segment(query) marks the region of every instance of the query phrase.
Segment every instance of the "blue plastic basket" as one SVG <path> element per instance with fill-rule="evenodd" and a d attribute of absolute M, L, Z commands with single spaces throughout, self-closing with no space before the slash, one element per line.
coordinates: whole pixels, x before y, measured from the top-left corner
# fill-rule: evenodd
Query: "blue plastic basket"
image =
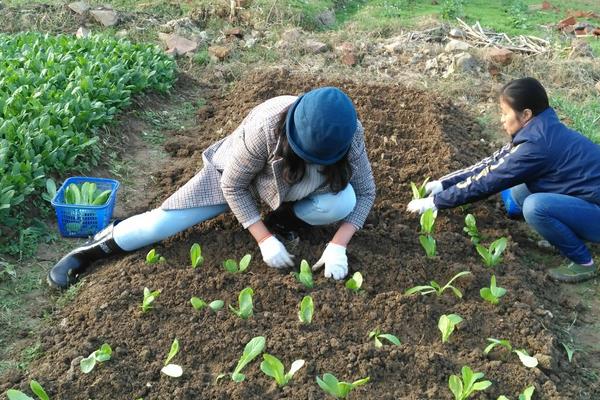
<path fill-rule="evenodd" d="M 87 177 L 70 177 L 65 181 L 56 194 L 51 203 L 55 207 L 59 230 L 62 236 L 67 237 L 86 237 L 97 233 L 108 225 L 112 216 L 116 200 L 117 191 L 120 185 L 118 181 L 110 179 Z M 95 183 L 99 191 L 112 190 L 107 202 L 103 205 L 98 206 L 90 205 L 86 205 L 66 204 L 64 197 L 66 188 L 72 183 L 79 185 L 85 182 Z"/>

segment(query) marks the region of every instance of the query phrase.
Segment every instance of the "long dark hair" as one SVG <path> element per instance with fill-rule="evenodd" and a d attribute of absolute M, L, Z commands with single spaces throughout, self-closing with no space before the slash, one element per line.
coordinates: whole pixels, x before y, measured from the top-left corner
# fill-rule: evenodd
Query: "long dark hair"
<path fill-rule="evenodd" d="M 501 98 L 515 111 L 522 112 L 526 109 L 530 109 L 535 117 L 549 107 L 549 102 L 547 94 L 541 83 L 537 80 L 530 77 L 524 78 L 513 80 L 504 85 L 501 91 Z"/>
<path fill-rule="evenodd" d="M 288 141 L 285 127 L 286 113 L 282 113 L 282 115 L 276 129 L 279 133 L 279 144 L 275 155 L 283 158 L 283 178 L 288 184 L 292 185 L 300 181 L 304 176 L 306 168 L 306 161 L 294 153 Z M 351 177 L 351 168 L 348 159 L 348 151 L 342 158 L 332 165 L 323 165 L 319 172 L 325 176 L 326 182 L 334 193 L 341 191 L 346 187 Z"/>

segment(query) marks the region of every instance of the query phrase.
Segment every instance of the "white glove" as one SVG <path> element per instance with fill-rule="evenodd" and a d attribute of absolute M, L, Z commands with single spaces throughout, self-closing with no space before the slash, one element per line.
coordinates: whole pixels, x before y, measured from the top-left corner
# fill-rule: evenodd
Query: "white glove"
<path fill-rule="evenodd" d="M 432 197 L 427 197 L 422 199 L 416 199 L 409 202 L 407 209 L 409 212 L 422 214 L 429 209 L 433 209 L 433 211 L 438 211 L 435 205 Z"/>
<path fill-rule="evenodd" d="M 259 245 L 263 258 L 264 262 L 271 267 L 276 268 L 292 267 L 294 264 L 292 258 L 295 256 L 288 253 L 283 243 L 282 243 L 274 236 L 270 236 L 259 243 Z"/>
<path fill-rule="evenodd" d="M 442 191 L 443 191 L 443 186 L 441 181 L 436 180 L 426 183 L 425 188 L 426 195 L 432 196 Z"/>
<path fill-rule="evenodd" d="M 333 277 L 336 280 L 341 280 L 347 275 L 348 269 L 348 264 L 345 247 L 334 243 L 329 243 L 326 247 L 321 257 L 316 264 L 314 264 L 312 268 L 314 272 L 324 266 L 325 266 L 324 277 L 329 278 Z"/>

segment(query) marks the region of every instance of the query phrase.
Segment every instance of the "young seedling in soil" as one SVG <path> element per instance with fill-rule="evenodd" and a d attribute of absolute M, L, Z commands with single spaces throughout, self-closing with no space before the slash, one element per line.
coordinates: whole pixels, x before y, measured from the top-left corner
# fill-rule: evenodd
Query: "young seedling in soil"
<path fill-rule="evenodd" d="M 438 324 L 438 328 L 442 334 L 442 343 L 446 343 L 449 339 L 450 336 L 453 332 L 455 328 L 459 323 L 463 321 L 462 317 L 456 314 L 451 314 L 447 315 L 443 314 L 439 319 Z"/>
<path fill-rule="evenodd" d="M 305 365 L 305 361 L 300 359 L 293 362 L 290 369 L 288 373 L 284 373 L 284 366 L 282 362 L 276 357 L 266 353 L 263 353 L 263 360 L 260 365 L 260 369 L 268 376 L 274 378 L 278 386 L 282 387 L 288 384 L 288 383 L 297 371 Z"/>
<path fill-rule="evenodd" d="M 477 245 L 481 241 L 481 237 L 476 224 L 476 220 L 474 216 L 470 213 L 465 216 L 465 227 L 463 227 L 463 231 L 469 236 L 471 241 L 473 245 Z"/>
<path fill-rule="evenodd" d="M 491 280 L 490 287 L 480 288 L 480 296 L 485 300 L 494 305 L 498 304 L 500 298 L 506 294 L 506 289 L 496 286 L 496 280 L 495 275 L 491 275 Z"/>
<path fill-rule="evenodd" d="M 49 400 L 50 398 L 45 391 L 41 385 L 35 380 L 31 380 L 30 385 L 32 392 L 36 395 L 39 400 Z M 8 400 L 35 400 L 19 390 L 9 389 L 6 393 Z"/>
<path fill-rule="evenodd" d="M 476 382 L 480 379 L 484 377 L 484 374 L 479 372 L 475 373 L 467 366 L 463 366 L 461 371 L 462 379 L 457 375 L 451 375 L 449 379 L 449 387 L 455 398 L 455 400 L 467 400 L 475 391 L 483 391 L 493 384 L 489 381 L 484 381 Z"/>
<path fill-rule="evenodd" d="M 363 278 L 361 273 L 359 272 L 355 272 L 352 277 L 352 278 L 347 281 L 346 280 L 345 287 L 349 289 L 355 293 L 358 293 L 361 289 L 363 282 Z"/>
<path fill-rule="evenodd" d="M 533 386 L 529 386 L 519 395 L 518 400 L 531 400 L 534 392 L 535 391 L 535 387 Z M 502 395 L 496 400 L 509 400 L 509 398 L 503 395 Z"/>
<path fill-rule="evenodd" d="M 482 258 L 485 265 L 489 267 L 493 267 L 499 264 L 502 260 L 502 254 L 507 246 L 507 239 L 504 237 L 502 237 L 491 243 L 489 249 L 484 246 L 480 244 L 476 244 L 476 249 Z"/>
<path fill-rule="evenodd" d="M 307 325 L 311 323 L 313 318 L 314 308 L 313 300 L 311 296 L 305 296 L 300 304 L 300 311 L 298 312 L 298 316 L 301 323 Z"/>
<path fill-rule="evenodd" d="M 428 176 L 420 186 L 418 186 L 413 182 L 411 181 L 410 183 L 413 199 L 421 199 L 425 197 L 426 196 L 426 192 L 425 187 L 428 181 L 429 181 L 429 177 Z"/>
<path fill-rule="evenodd" d="M 252 296 L 254 293 L 252 288 L 248 287 L 240 292 L 238 299 L 239 306 L 239 310 L 230 305 L 229 306 L 230 310 L 238 316 L 243 319 L 247 319 L 253 315 L 253 303 Z"/>
<path fill-rule="evenodd" d="M 176 356 L 179 351 L 179 342 L 177 338 L 175 338 L 172 344 L 169 352 L 162 368 L 161 372 L 168 376 L 176 378 L 182 376 L 183 371 L 181 366 L 174 364 L 170 364 L 170 361 Z"/>
<path fill-rule="evenodd" d="M 435 281 L 430 281 L 430 285 L 426 285 L 416 286 L 409 289 L 405 292 L 405 295 L 411 295 L 416 293 L 420 293 L 422 295 L 426 295 L 431 293 L 435 293 L 440 297 L 446 289 L 451 289 L 457 298 L 462 298 L 462 292 L 451 284 L 453 281 L 462 276 L 468 275 L 471 273 L 468 271 L 462 271 L 454 276 L 446 285 L 442 287 Z"/>
<path fill-rule="evenodd" d="M 528 352 L 524 349 L 520 349 L 518 350 L 514 350 L 514 351 L 518 356 L 520 360 L 523 365 L 529 368 L 535 368 L 538 364 L 538 359 L 532 356 L 529 356 Z"/>
<path fill-rule="evenodd" d="M 80 361 L 80 370 L 85 374 L 90 373 L 94 368 L 96 364 L 107 361 L 111 359 L 112 350 L 110 346 L 105 342 L 100 348 L 91 353 L 88 357 L 84 358 Z"/>
<path fill-rule="evenodd" d="M 377 328 L 373 331 L 369 332 L 369 336 L 368 334 L 369 339 L 373 339 L 374 340 L 374 344 L 376 348 L 381 348 L 383 345 L 381 339 L 385 339 L 391 343 L 399 347 L 401 343 L 399 339 L 395 336 L 391 334 L 385 333 L 381 333 L 379 328 Z"/>
<path fill-rule="evenodd" d="M 155 249 L 151 249 L 147 254 L 146 259 L 146 263 L 149 264 L 155 264 L 159 262 L 165 262 L 165 258 L 159 254 L 157 253 Z"/>
<path fill-rule="evenodd" d="M 143 301 L 141 307 L 143 312 L 147 312 L 148 310 L 152 309 L 152 305 L 156 299 L 160 296 L 161 291 L 159 290 L 152 291 L 146 287 L 144 289 L 144 294 Z"/>
<path fill-rule="evenodd" d="M 505 348 L 510 352 L 512 352 L 512 346 L 509 340 L 505 339 L 504 339 L 487 338 L 487 341 L 491 343 L 484 349 L 484 354 L 488 354 L 498 345 Z"/>
<path fill-rule="evenodd" d="M 191 265 L 193 269 L 197 268 L 197 267 L 202 265 L 204 260 L 203 256 L 201 254 L 201 246 L 197 243 L 195 243 L 191 246 L 190 251 L 190 255 Z"/>
<path fill-rule="evenodd" d="M 193 297 L 189 300 L 194 308 L 195 309 L 199 311 L 208 306 L 212 311 L 216 312 L 223 308 L 224 304 L 225 303 L 221 300 L 215 300 L 207 304 L 204 300 L 197 297 Z"/>
<path fill-rule="evenodd" d="M 576 350 L 574 347 L 569 344 L 562 342 L 561 343 L 561 344 L 565 350 L 566 351 L 569 363 L 571 362 L 574 354 Z"/>
<path fill-rule="evenodd" d="M 369 382 L 370 377 L 363 378 L 358 380 L 351 383 L 340 381 L 331 373 L 325 373 L 322 379 L 317 376 L 316 380 L 319 386 L 324 391 L 334 397 L 338 399 L 345 399 L 352 390 Z"/>
<path fill-rule="evenodd" d="M 229 259 L 223 262 L 224 269 L 231 273 L 241 273 L 245 271 L 248 267 L 250 263 L 251 259 L 251 254 L 246 254 L 240 261 L 238 266 L 237 260 Z"/>
<path fill-rule="evenodd" d="M 243 353 L 236 366 L 236 367 L 231 375 L 231 379 L 236 382 L 241 382 L 245 380 L 245 375 L 241 373 L 242 369 L 259 355 L 263 352 L 266 344 L 266 339 L 262 336 L 257 336 L 250 340 L 246 345 L 244 349 Z M 221 374 L 217 376 L 216 381 L 220 380 L 222 378 L 228 374 Z"/>
<path fill-rule="evenodd" d="M 302 260 L 300 267 L 300 272 L 294 273 L 296 279 L 306 287 L 309 288 L 314 288 L 314 283 L 311 268 L 306 260 Z"/>

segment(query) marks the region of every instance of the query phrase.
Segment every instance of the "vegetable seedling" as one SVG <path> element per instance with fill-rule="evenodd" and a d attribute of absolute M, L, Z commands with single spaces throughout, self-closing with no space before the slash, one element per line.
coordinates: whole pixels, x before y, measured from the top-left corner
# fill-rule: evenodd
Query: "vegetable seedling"
<path fill-rule="evenodd" d="M 266 339 L 262 336 L 257 336 L 250 340 L 246 345 L 244 349 L 243 353 L 238 362 L 235 369 L 231 374 L 231 379 L 235 382 L 239 383 L 245 380 L 245 375 L 241 373 L 242 369 L 259 355 L 263 352 L 266 344 Z M 216 381 L 220 380 L 222 378 L 228 374 L 221 374 L 217 376 Z"/>
<path fill-rule="evenodd" d="M 281 387 L 287 385 L 293 376 L 298 370 L 304 366 L 305 361 L 300 359 L 293 362 L 288 373 L 284 373 L 284 365 L 278 358 L 267 353 L 263 353 L 263 360 L 260 365 L 260 369 L 268 376 L 274 378 L 277 384 Z"/>
<path fill-rule="evenodd" d="M 391 343 L 397 346 L 400 346 L 401 342 L 400 341 L 397 337 L 391 334 L 385 333 L 381 333 L 379 328 L 376 328 L 376 329 L 370 332 L 369 333 L 368 338 L 374 340 L 374 344 L 376 348 L 381 348 L 383 345 L 381 339 L 385 339 Z"/>
<path fill-rule="evenodd" d="M 190 301 L 195 310 L 201 310 L 207 306 L 213 311 L 216 312 L 223 308 L 224 304 L 225 303 L 221 300 L 215 300 L 207 304 L 204 300 L 197 297 L 191 297 Z"/>
<path fill-rule="evenodd" d="M 485 300 L 494 305 L 498 304 L 500 298 L 506 294 L 506 289 L 501 287 L 496 286 L 496 280 L 495 275 L 491 275 L 491 280 L 490 287 L 480 288 L 480 296 Z"/>
<path fill-rule="evenodd" d="M 411 181 L 410 183 L 413 199 L 421 199 L 425 197 L 426 195 L 426 188 L 425 190 L 426 185 L 429 180 L 428 176 L 423 182 L 422 184 L 418 186 L 413 182 Z"/>
<path fill-rule="evenodd" d="M 191 246 L 190 251 L 190 255 L 191 265 L 193 269 L 194 269 L 203 264 L 204 260 L 203 256 L 201 254 L 201 246 L 197 243 L 195 243 Z"/>
<path fill-rule="evenodd" d="M 421 245 L 425 251 L 426 255 L 428 258 L 432 258 L 436 256 L 436 240 L 430 235 L 419 235 L 419 241 Z"/>
<path fill-rule="evenodd" d="M 80 370 L 85 374 L 90 373 L 94 368 L 96 364 L 107 361 L 111 359 L 112 351 L 111 347 L 106 342 L 98 349 L 91 353 L 88 357 L 84 358 L 80 361 Z"/>
<path fill-rule="evenodd" d="M 352 390 L 369 382 L 370 377 L 363 378 L 350 383 L 338 380 L 333 374 L 329 373 L 325 373 L 322 379 L 317 376 L 316 380 L 320 388 L 327 393 L 334 397 L 338 399 L 345 399 Z"/>
<path fill-rule="evenodd" d="M 161 291 L 159 290 L 152 291 L 146 287 L 144 289 L 144 294 L 143 301 L 141 307 L 143 312 L 147 312 L 148 310 L 152 309 L 152 305 L 156 299 L 160 296 Z"/>
<path fill-rule="evenodd" d="M 468 271 L 462 271 L 454 276 L 446 285 L 442 287 L 435 281 L 430 281 L 430 285 L 426 285 L 416 286 L 407 290 L 404 295 L 411 295 L 416 293 L 420 293 L 422 295 L 426 295 L 431 293 L 435 293 L 440 297 L 446 289 L 451 289 L 457 298 L 462 298 L 462 292 L 451 284 L 453 281 L 462 276 L 472 274 Z"/>
<path fill-rule="evenodd" d="M 34 380 L 30 380 L 30 387 L 32 391 L 37 397 L 40 400 L 50 400 L 50 398 L 43 388 L 40 383 Z M 18 390 L 13 389 L 9 389 L 6 393 L 8 400 L 34 400 L 33 398 Z"/>
<path fill-rule="evenodd" d="M 487 267 L 493 267 L 499 264 L 502 260 L 502 254 L 507 246 L 507 240 L 505 237 L 501 237 L 490 244 L 489 249 L 484 246 L 480 244 L 476 244 L 476 249 L 482 258 L 484 263 Z"/>
<path fill-rule="evenodd" d="M 531 400 L 532 397 L 535 390 L 535 386 L 529 386 L 522 392 L 524 393 L 519 394 L 518 400 Z M 507 396 L 502 395 L 496 400 L 509 400 Z"/>
<path fill-rule="evenodd" d="M 304 296 L 304 297 L 300 304 L 300 311 L 298 312 L 298 316 L 301 323 L 307 325 L 311 323 L 313 318 L 314 308 L 313 300 L 311 296 Z"/>
<path fill-rule="evenodd" d="M 484 374 L 479 372 L 475 373 L 467 366 L 463 366 L 461 370 L 462 381 L 460 376 L 456 375 L 451 375 L 449 378 L 449 387 L 455 398 L 455 400 L 467 400 L 475 391 L 483 391 L 493 384 L 488 380 L 476 382 L 480 379 L 484 377 Z"/>
<path fill-rule="evenodd" d="M 230 310 L 239 317 L 243 319 L 247 319 L 253 315 L 253 303 L 252 296 L 254 293 L 252 288 L 248 287 L 240 291 L 238 298 L 239 310 L 235 308 L 231 305 L 229 305 Z"/>
<path fill-rule="evenodd" d="M 223 265 L 226 270 L 231 273 L 241 273 L 245 271 L 248 267 L 250 263 L 251 259 L 251 254 L 247 254 L 240 259 L 239 266 L 235 259 L 228 259 L 224 261 Z"/>
<path fill-rule="evenodd" d="M 151 249 L 147 254 L 146 259 L 146 263 L 149 264 L 155 264 L 159 262 L 165 262 L 165 258 L 159 254 L 157 253 L 155 249 Z"/>
<path fill-rule="evenodd" d="M 349 289 L 355 293 L 358 293 L 361 289 L 363 282 L 363 278 L 361 273 L 359 272 L 355 272 L 352 277 L 352 278 L 347 281 L 346 280 L 345 287 Z"/>
<path fill-rule="evenodd" d="M 442 343 L 446 343 L 449 339 L 450 336 L 453 332 L 455 328 L 459 323 L 463 321 L 462 317 L 456 314 L 451 314 L 447 315 L 443 314 L 439 319 L 438 324 L 438 328 L 442 334 Z"/>
<path fill-rule="evenodd" d="M 518 349 L 520 350 L 516 350 L 512 351 L 515 352 L 518 356 L 520 360 L 523 365 L 529 368 L 535 368 L 538 364 L 538 359 L 534 357 L 529 355 L 527 351 L 523 349 Z"/>
<path fill-rule="evenodd" d="M 427 209 L 420 217 L 421 233 L 426 234 L 432 234 L 433 232 L 434 225 L 436 220 L 436 213 L 432 210 L 434 209 Z"/>
<path fill-rule="evenodd" d="M 476 246 L 481 241 L 481 237 L 476 224 L 476 220 L 474 216 L 470 213 L 465 216 L 465 227 L 463 227 L 463 231 L 469 236 L 472 243 Z"/>
<path fill-rule="evenodd" d="M 300 267 L 300 272 L 294 273 L 296 279 L 306 287 L 309 288 L 313 288 L 314 286 L 312 271 L 307 261 L 302 259 Z"/>
<path fill-rule="evenodd" d="M 567 354 L 568 359 L 569 363 L 571 362 L 574 354 L 576 350 L 575 348 L 568 344 L 563 342 L 561 342 L 561 343 Z"/>
<path fill-rule="evenodd" d="M 487 338 L 487 341 L 491 343 L 484 349 L 484 354 L 489 354 L 497 345 L 501 346 L 505 348 L 510 352 L 512 352 L 512 346 L 510 341 L 506 339 Z"/>
<path fill-rule="evenodd" d="M 161 372 L 168 376 L 176 378 L 182 376 L 183 372 L 182 367 L 178 365 L 174 364 L 170 364 L 170 361 L 176 356 L 180 349 L 179 342 L 177 338 L 175 338 L 172 344 L 169 352 L 162 368 Z"/>

